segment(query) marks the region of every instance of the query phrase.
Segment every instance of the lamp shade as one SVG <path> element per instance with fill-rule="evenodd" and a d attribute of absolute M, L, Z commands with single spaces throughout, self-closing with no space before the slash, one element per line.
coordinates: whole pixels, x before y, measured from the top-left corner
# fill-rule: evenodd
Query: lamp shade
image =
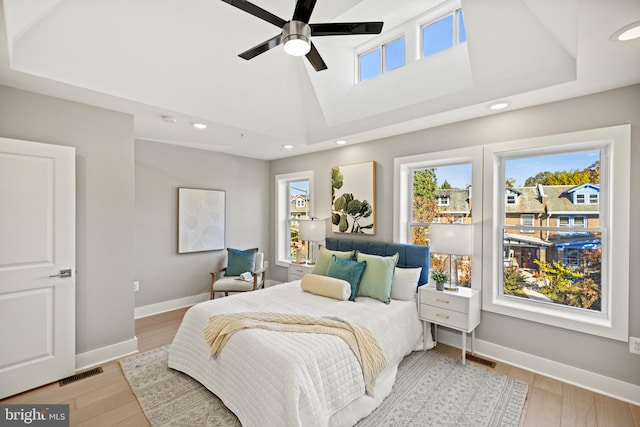
<path fill-rule="evenodd" d="M 430 251 L 434 253 L 461 255 L 472 255 L 473 251 L 473 226 L 469 224 L 430 224 Z"/>
<path fill-rule="evenodd" d="M 299 222 L 299 236 L 301 240 L 303 240 L 315 242 L 324 240 L 326 236 L 326 226 L 324 220 L 318 219 L 314 219 L 302 220 L 302 218 Z"/>

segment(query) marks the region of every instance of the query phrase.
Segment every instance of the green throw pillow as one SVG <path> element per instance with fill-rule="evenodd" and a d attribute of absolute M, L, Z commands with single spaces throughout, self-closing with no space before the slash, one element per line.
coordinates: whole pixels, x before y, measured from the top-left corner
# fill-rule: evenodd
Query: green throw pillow
<path fill-rule="evenodd" d="M 391 299 L 391 292 L 395 267 L 399 257 L 398 253 L 392 256 L 387 257 L 365 254 L 357 252 L 357 261 L 361 262 L 366 260 L 367 266 L 363 273 L 357 293 L 357 296 L 364 296 L 377 299 L 385 303 L 389 303 Z"/>
<path fill-rule="evenodd" d="M 332 258 L 329 264 L 326 276 L 344 280 L 350 283 L 351 291 L 349 299 L 351 301 L 355 301 L 357 290 L 364 270 L 366 266 L 366 262 L 362 262 L 340 259 L 335 256 L 337 255 L 332 255 Z"/>
<path fill-rule="evenodd" d="M 314 274 L 326 276 L 327 270 L 333 254 L 339 259 L 349 260 L 353 260 L 354 251 L 348 251 L 346 252 L 330 250 L 324 247 L 325 246 L 320 246 L 318 255 L 313 269 L 311 273 Z"/>
<path fill-rule="evenodd" d="M 255 248 L 243 250 L 228 248 L 228 256 L 226 276 L 238 276 L 245 272 L 253 272 L 255 269 L 255 262 L 258 249 Z"/>

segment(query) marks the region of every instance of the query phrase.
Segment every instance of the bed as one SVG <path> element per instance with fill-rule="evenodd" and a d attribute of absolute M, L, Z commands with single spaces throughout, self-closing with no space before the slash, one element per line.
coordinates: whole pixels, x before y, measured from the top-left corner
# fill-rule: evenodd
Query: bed
<path fill-rule="evenodd" d="M 366 296 L 356 297 L 354 301 L 333 299 L 302 290 L 303 279 L 273 286 L 266 289 L 200 303 L 188 310 L 169 350 L 169 366 L 194 378 L 219 397 L 228 408 L 236 414 L 243 426 L 350 426 L 373 411 L 391 391 L 400 361 L 410 352 L 423 349 L 423 329 L 418 318 L 415 299 L 398 300 L 393 298 L 388 303 Z M 332 335 L 308 333 L 292 333 L 250 328 L 240 330 L 231 336 L 215 359 L 204 337 L 204 331 L 213 315 L 246 312 L 280 313 L 342 319 L 364 326 L 375 336 L 386 360 L 386 366 L 376 378 L 373 393 L 366 393 L 362 369 L 356 356 L 343 339 Z M 341 239 L 327 239 L 326 248 L 337 253 L 357 250 L 363 253 L 385 258 L 398 254 L 397 273 L 420 270 L 418 285 L 427 283 L 429 264 L 429 247 L 399 244 L 369 242 Z"/>

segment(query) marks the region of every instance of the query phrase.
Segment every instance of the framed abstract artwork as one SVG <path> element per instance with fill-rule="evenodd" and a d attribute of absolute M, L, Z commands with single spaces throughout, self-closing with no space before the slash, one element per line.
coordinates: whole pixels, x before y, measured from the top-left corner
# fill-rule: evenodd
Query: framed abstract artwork
<path fill-rule="evenodd" d="M 178 188 L 178 254 L 216 250 L 225 249 L 225 191 L 215 190 L 184 188 Z"/>
<path fill-rule="evenodd" d="M 374 161 L 365 162 L 340 166 L 334 166 L 331 171 L 331 181 L 332 231 L 338 233 L 349 233 L 371 235 L 375 235 L 375 205 L 376 183 L 376 165 Z"/>

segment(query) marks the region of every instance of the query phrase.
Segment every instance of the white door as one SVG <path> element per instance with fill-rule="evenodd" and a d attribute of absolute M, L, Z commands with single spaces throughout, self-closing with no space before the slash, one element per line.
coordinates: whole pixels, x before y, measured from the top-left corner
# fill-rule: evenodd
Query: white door
<path fill-rule="evenodd" d="M 75 371 L 75 148 L 0 138 L 0 398 L 5 397 L 73 375 Z"/>

